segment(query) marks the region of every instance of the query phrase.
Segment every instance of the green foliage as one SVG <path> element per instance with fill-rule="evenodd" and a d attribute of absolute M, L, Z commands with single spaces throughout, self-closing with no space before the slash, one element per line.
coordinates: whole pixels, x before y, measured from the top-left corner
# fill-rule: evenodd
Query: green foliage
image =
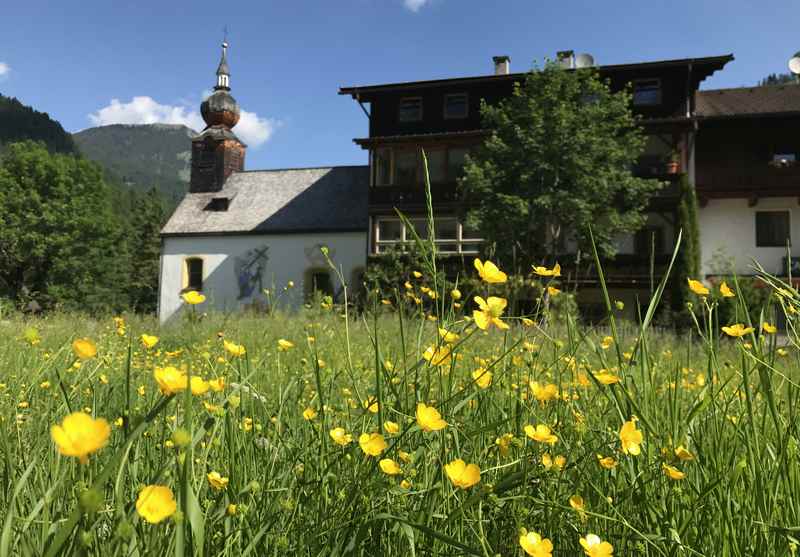
<path fill-rule="evenodd" d="M 164 223 L 165 214 L 161 196 L 154 187 L 147 193 L 135 196 L 133 216 L 131 220 L 128 238 L 132 260 L 129 278 L 130 297 L 131 307 L 138 312 L 155 312 L 158 298 L 159 270 L 160 252 L 161 248 L 160 231 L 161 227 Z"/>
<path fill-rule="evenodd" d="M 71 135 L 64 130 L 60 123 L 51 119 L 49 115 L 35 110 L 23 104 L 15 98 L 11 98 L 0 95 L 0 146 L 1 152 L 4 144 L 25 140 L 42 141 L 50 151 L 62 153 L 78 153 L 77 149 Z"/>
<path fill-rule="evenodd" d="M 630 94 L 626 91 L 613 93 L 591 68 L 566 72 L 551 63 L 542 69 L 530 72 L 523 83 L 516 86 L 512 96 L 495 105 L 482 104 L 484 126 L 493 131 L 482 148 L 468 159 L 461 184 L 468 204 L 473 207 L 467 214 L 468 224 L 482 230 L 495 257 L 509 270 L 516 271 L 546 257 L 555 258 L 562 252 L 565 238 L 574 240 L 582 251 L 590 251 L 588 223 L 592 224 L 595 240 L 602 255 L 614 255 L 613 239 L 617 234 L 636 231 L 644 222 L 643 212 L 650 198 L 661 186 L 658 182 L 634 177 L 630 170 L 644 147 L 644 138 L 631 111 Z"/>
<path fill-rule="evenodd" d="M 672 283 L 672 300 L 671 307 L 673 317 L 678 325 L 684 326 L 688 324 L 686 309 L 686 303 L 692 299 L 687 280 L 689 278 L 699 278 L 701 256 L 700 247 L 700 236 L 698 218 L 698 205 L 694 186 L 684 173 L 679 180 L 679 195 L 680 199 L 677 214 L 677 229 L 682 230 L 682 246 L 677 255 Z"/>
<path fill-rule="evenodd" d="M 33 302 L 44 309 L 59 306 L 88 311 L 134 309 L 138 311 L 154 311 L 157 299 L 160 245 L 159 231 L 164 218 L 163 201 L 154 189 L 143 195 L 111 188 L 103 182 L 102 171 L 98 165 L 75 155 L 51 154 L 42 143 L 24 142 L 9 145 L 0 161 L 0 296 L 13 300 L 23 307 Z"/>
<path fill-rule="evenodd" d="M 46 306 L 61 303 L 68 307 L 88 309 L 117 309 L 128 305 L 124 286 L 128 261 L 122 227 L 114 218 L 109 201 L 109 190 L 102 180 L 100 168 L 96 165 L 73 155 L 51 154 L 42 144 L 30 142 L 11 144 L 3 155 L 0 173 L 0 295 L 18 299 L 29 293 L 37 293 L 38 302 Z"/>

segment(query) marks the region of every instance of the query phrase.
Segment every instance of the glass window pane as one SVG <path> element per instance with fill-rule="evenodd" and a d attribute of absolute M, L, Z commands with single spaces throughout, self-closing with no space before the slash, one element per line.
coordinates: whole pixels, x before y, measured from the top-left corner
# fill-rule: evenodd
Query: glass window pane
<path fill-rule="evenodd" d="M 436 248 L 439 253 L 458 253 L 458 243 L 437 243 Z"/>
<path fill-rule="evenodd" d="M 391 181 L 390 171 L 391 167 L 391 151 L 388 149 L 381 149 L 374 152 L 375 184 L 375 185 L 380 186 L 390 185 Z"/>
<path fill-rule="evenodd" d="M 425 152 L 427 159 L 429 176 L 431 184 L 441 183 L 446 180 L 446 151 L 442 150 L 433 150 Z"/>
<path fill-rule="evenodd" d="M 660 81 L 656 79 L 657 80 L 642 80 L 634 83 L 633 98 L 634 105 L 642 106 L 643 105 L 656 105 L 661 103 L 661 92 Z"/>
<path fill-rule="evenodd" d="M 444 112 L 445 118 L 466 118 L 468 110 L 467 99 L 467 94 L 453 94 L 445 96 L 445 105 Z"/>
<path fill-rule="evenodd" d="M 790 234 L 790 217 L 788 211 L 770 211 L 766 212 L 756 212 L 756 247 L 785 247 L 787 243 L 791 241 Z"/>
<path fill-rule="evenodd" d="M 392 220 L 388 219 L 378 221 L 378 237 L 379 241 L 398 241 L 402 240 L 402 223 L 398 220 Z"/>
<path fill-rule="evenodd" d="M 436 219 L 435 224 L 436 240 L 457 240 L 457 228 L 458 222 L 454 219 Z"/>
<path fill-rule="evenodd" d="M 464 242 L 461 246 L 461 253 L 478 253 L 480 248 L 480 242 L 472 243 Z"/>
<path fill-rule="evenodd" d="M 454 181 L 462 176 L 465 159 L 468 152 L 467 148 L 450 148 L 448 154 L 448 178 L 450 181 Z"/>
<path fill-rule="evenodd" d="M 399 113 L 399 118 L 400 122 L 407 122 L 420 121 L 422 118 L 422 98 L 405 98 L 400 100 Z"/>
<path fill-rule="evenodd" d="M 426 219 L 411 219 L 410 221 L 416 232 L 418 236 L 422 239 L 428 239 L 428 228 Z M 409 241 L 413 241 L 413 237 L 409 232 L 406 239 Z"/>
<path fill-rule="evenodd" d="M 417 157 L 415 151 L 398 151 L 395 156 L 395 177 L 394 184 L 404 186 L 417 185 Z"/>

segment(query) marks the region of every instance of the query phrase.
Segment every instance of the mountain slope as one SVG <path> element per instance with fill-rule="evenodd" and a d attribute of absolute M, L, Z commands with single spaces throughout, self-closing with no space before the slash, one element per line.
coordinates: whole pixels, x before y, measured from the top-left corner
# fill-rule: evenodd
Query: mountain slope
<path fill-rule="evenodd" d="M 0 146 L 18 141 L 31 140 L 44 142 L 48 149 L 53 152 L 72 154 L 78 151 L 70 134 L 65 131 L 60 123 L 50 118 L 47 113 L 39 112 L 28 106 L 24 105 L 15 98 L 0 95 Z"/>
<path fill-rule="evenodd" d="M 174 202 L 180 199 L 187 190 L 190 175 L 191 145 L 190 138 L 196 133 L 186 126 L 162 124 L 134 125 L 115 124 L 87 129 L 74 134 L 73 137 L 81 152 L 88 158 L 99 163 L 120 181 L 136 190 L 144 191 L 154 187 L 166 197 Z"/>

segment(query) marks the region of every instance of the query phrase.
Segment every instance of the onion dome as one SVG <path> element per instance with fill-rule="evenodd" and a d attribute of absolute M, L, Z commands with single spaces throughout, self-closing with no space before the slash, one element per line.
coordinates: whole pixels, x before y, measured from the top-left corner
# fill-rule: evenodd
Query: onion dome
<path fill-rule="evenodd" d="M 228 46 L 227 42 L 223 42 L 221 59 L 217 71 L 217 84 L 214 88 L 214 92 L 201 105 L 201 115 L 208 126 L 225 126 L 232 129 L 240 119 L 240 109 L 237 102 L 230 93 L 230 73 L 226 55 Z"/>

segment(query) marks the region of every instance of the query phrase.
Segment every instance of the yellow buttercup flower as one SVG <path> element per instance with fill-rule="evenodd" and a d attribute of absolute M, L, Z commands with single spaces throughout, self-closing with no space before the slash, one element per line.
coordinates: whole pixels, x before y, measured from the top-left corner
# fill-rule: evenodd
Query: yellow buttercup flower
<path fill-rule="evenodd" d="M 600 345 L 603 350 L 607 350 L 613 343 L 613 337 L 609 336 L 606 336 L 601 340 Z"/>
<path fill-rule="evenodd" d="M 378 456 L 388 447 L 382 435 L 378 433 L 362 433 L 359 438 L 359 445 L 364 453 L 370 456 Z"/>
<path fill-rule="evenodd" d="M 681 471 L 677 468 L 673 466 L 669 465 L 665 463 L 662 463 L 662 468 L 666 476 L 673 480 L 680 480 L 685 478 L 685 473 Z"/>
<path fill-rule="evenodd" d="M 552 383 L 543 385 L 535 381 L 528 383 L 534 397 L 540 402 L 544 403 L 558 398 L 558 386 Z"/>
<path fill-rule="evenodd" d="M 229 478 L 221 476 L 221 474 L 215 471 L 213 471 L 207 474 L 207 478 L 208 482 L 212 488 L 218 491 L 225 490 L 229 482 Z"/>
<path fill-rule="evenodd" d="M 295 346 L 294 345 L 291 341 L 290 341 L 283 339 L 279 339 L 278 342 L 278 350 L 283 351 L 287 351 Z"/>
<path fill-rule="evenodd" d="M 767 322 L 763 322 L 765 323 L 762 323 L 762 330 L 766 333 L 771 334 L 775 334 L 777 331 L 777 326 L 771 324 Z"/>
<path fill-rule="evenodd" d="M 585 538 L 581 537 L 579 541 L 583 549 L 586 556 L 591 557 L 611 557 L 613 554 L 613 546 L 608 542 L 602 541 L 596 534 L 588 533 Z"/>
<path fill-rule="evenodd" d="M 452 299 L 456 301 L 460 300 L 460 299 L 462 295 L 459 289 L 454 289 L 452 290 L 451 291 L 451 295 Z"/>
<path fill-rule="evenodd" d="M 363 403 L 364 408 L 373 414 L 378 412 L 379 408 L 379 404 L 377 398 L 371 396 L 366 399 Z"/>
<path fill-rule="evenodd" d="M 429 432 L 441 430 L 447 426 L 447 422 L 443 420 L 440 413 L 433 406 L 428 406 L 424 403 L 420 402 L 417 406 L 416 413 L 416 419 L 419 426 L 424 432 Z"/>
<path fill-rule="evenodd" d="M 168 486 L 154 485 L 149 485 L 144 488 L 140 492 L 136 502 L 136 509 L 138 514 L 148 522 L 153 524 L 158 523 L 173 515 L 177 509 L 177 505 L 172 491 Z"/>
<path fill-rule="evenodd" d="M 352 442 L 352 435 L 347 433 L 342 427 L 338 427 L 331 430 L 329 434 L 334 441 L 341 446 L 345 446 Z"/>
<path fill-rule="evenodd" d="M 181 296 L 184 302 L 190 305 L 195 305 L 202 304 L 207 298 L 203 295 L 196 291 L 189 291 L 182 294 Z"/>
<path fill-rule="evenodd" d="M 387 458 L 379 461 L 379 465 L 381 469 L 385 474 L 390 475 L 397 475 L 402 474 L 402 471 L 398 464 L 392 459 Z"/>
<path fill-rule="evenodd" d="M 146 347 L 144 348 L 150 349 L 154 347 L 159 341 L 159 337 L 151 335 L 146 334 L 142 334 L 140 338 L 142 343 Z"/>
<path fill-rule="evenodd" d="M 544 424 L 539 424 L 536 426 L 530 425 L 526 425 L 524 429 L 527 436 L 533 440 L 542 443 L 553 445 L 558 441 L 558 437 L 554 434 L 553 434 L 548 426 Z"/>
<path fill-rule="evenodd" d="M 620 378 L 614 374 L 604 371 L 602 371 L 597 373 L 593 374 L 595 378 L 598 382 L 602 384 L 607 385 L 615 384 L 620 382 Z"/>
<path fill-rule="evenodd" d="M 172 366 L 156 367 L 154 370 L 154 377 L 162 393 L 166 395 L 175 394 L 186 389 L 188 382 L 187 375 L 182 371 Z"/>
<path fill-rule="evenodd" d="M 443 341 L 448 344 L 453 344 L 459 340 L 459 335 L 442 328 L 438 328 L 439 334 Z"/>
<path fill-rule="evenodd" d="M 86 463 L 89 455 L 105 447 L 109 440 L 111 429 L 107 421 L 101 418 L 95 419 L 83 412 L 74 412 L 64 418 L 61 425 L 52 425 L 51 430 L 51 437 L 60 453 L 65 456 L 77 457 L 81 463 Z"/>
<path fill-rule="evenodd" d="M 682 461 L 689 461 L 694 460 L 695 457 L 692 453 L 682 446 L 678 446 L 674 451 L 676 457 Z"/>
<path fill-rule="evenodd" d="M 191 376 L 190 386 L 192 394 L 198 396 L 205 394 L 210 388 L 210 384 L 201 377 L 199 376 Z"/>
<path fill-rule="evenodd" d="M 467 489 L 480 482 L 480 468 L 475 464 L 467 464 L 460 458 L 445 465 L 445 471 L 448 477 L 455 486 L 463 489 Z"/>
<path fill-rule="evenodd" d="M 452 360 L 452 355 L 451 348 L 447 345 L 440 346 L 429 346 L 422 355 L 424 359 L 434 366 L 448 366 Z"/>
<path fill-rule="evenodd" d="M 732 337 L 739 338 L 751 333 L 754 331 L 754 327 L 745 327 L 742 323 L 738 323 L 733 325 L 727 326 L 723 326 L 722 329 L 727 335 Z"/>
<path fill-rule="evenodd" d="M 87 338 L 81 338 L 73 341 L 72 348 L 75 356 L 81 360 L 87 360 L 96 356 L 97 350 L 95 343 L 91 340 Z"/>
<path fill-rule="evenodd" d="M 479 388 L 484 389 L 488 388 L 492 382 L 492 373 L 484 368 L 479 368 L 472 372 L 472 377 L 476 384 Z"/>
<path fill-rule="evenodd" d="M 500 329 L 507 329 L 510 327 L 500 319 L 507 305 L 507 299 L 492 296 L 485 300 L 479 296 L 475 296 L 474 301 L 478 304 L 479 309 L 473 311 L 473 318 L 477 326 L 483 330 L 487 330 L 493 325 Z"/>
<path fill-rule="evenodd" d="M 224 377 L 219 377 L 208 381 L 210 388 L 215 392 L 220 392 L 224 389 L 225 385 L 225 381 Z"/>
<path fill-rule="evenodd" d="M 583 511 L 585 508 L 585 503 L 581 495 L 574 494 L 569 499 L 569 503 L 572 508 L 577 511 Z"/>
<path fill-rule="evenodd" d="M 314 419 L 317 415 L 317 414 L 316 410 L 310 407 L 308 407 L 303 411 L 302 415 L 305 420 L 310 421 Z"/>
<path fill-rule="evenodd" d="M 547 289 L 548 294 L 552 297 L 554 297 L 561 293 L 561 290 L 557 288 L 552 286 L 548 286 Z"/>
<path fill-rule="evenodd" d="M 400 428 L 399 424 L 395 422 L 389 421 L 385 421 L 383 425 L 384 425 L 384 429 L 387 433 L 391 434 L 395 434 L 399 432 Z"/>
<path fill-rule="evenodd" d="M 227 505 L 226 510 L 226 514 L 229 516 L 233 516 L 236 514 L 237 510 L 237 505 L 235 504 L 231 503 Z"/>
<path fill-rule="evenodd" d="M 480 259 L 476 258 L 474 261 L 474 265 L 479 274 L 480 278 L 485 282 L 490 284 L 501 283 L 505 283 L 507 280 L 507 275 L 498 268 L 495 264 L 487 260 L 484 264 Z"/>
<path fill-rule="evenodd" d="M 551 270 L 543 266 L 533 266 L 533 272 L 539 276 L 556 278 L 561 276 L 561 270 L 560 266 L 557 262 Z"/>
<path fill-rule="evenodd" d="M 514 436 L 512 433 L 506 433 L 496 439 L 495 442 L 502 456 L 507 456 L 509 452 Z"/>
<path fill-rule="evenodd" d="M 617 466 L 617 462 L 612 456 L 608 456 L 604 457 L 599 454 L 595 456 L 597 456 L 598 462 L 600 466 L 606 469 L 611 470 Z"/>
<path fill-rule="evenodd" d="M 723 297 L 733 297 L 736 295 L 735 294 L 731 288 L 723 281 L 720 285 L 719 290 L 720 288 L 720 292 Z"/>
<path fill-rule="evenodd" d="M 246 355 L 246 350 L 244 346 L 223 339 L 223 345 L 225 350 L 230 354 L 235 357 L 240 357 Z"/>
<path fill-rule="evenodd" d="M 641 445 L 643 441 L 643 435 L 641 431 L 637 430 L 635 421 L 631 420 L 624 423 L 619 431 L 619 435 L 622 446 L 622 451 L 626 454 L 635 455 L 639 455 L 641 451 Z"/>
<path fill-rule="evenodd" d="M 694 293 L 700 296 L 708 296 L 710 290 L 700 282 L 694 279 L 687 279 L 689 287 Z"/>
<path fill-rule="evenodd" d="M 553 545 L 550 539 L 542 538 L 541 535 L 535 532 L 525 532 L 519 536 L 519 543 L 527 555 L 534 557 L 552 557 Z"/>

